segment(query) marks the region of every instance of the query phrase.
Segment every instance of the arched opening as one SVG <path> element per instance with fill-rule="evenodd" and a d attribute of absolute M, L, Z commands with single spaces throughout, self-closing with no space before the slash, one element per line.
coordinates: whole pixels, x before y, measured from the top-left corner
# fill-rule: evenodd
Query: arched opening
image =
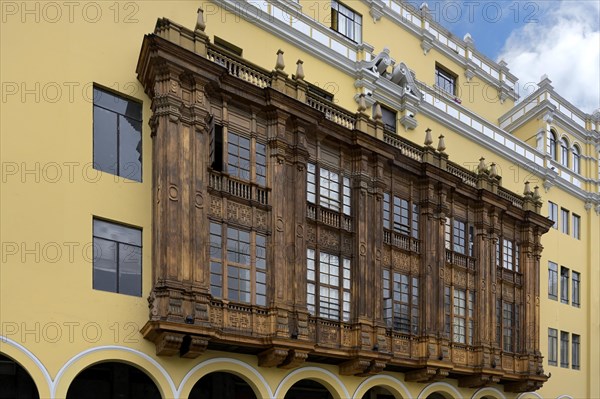
<path fill-rule="evenodd" d="M 373 387 L 366 392 L 363 396 L 362 399 L 396 399 L 396 398 L 390 391 L 383 387 L 377 386 L 378 387 Z"/>
<path fill-rule="evenodd" d="M 207 375 L 198 380 L 192 389 L 188 399 L 257 399 L 256 395 L 250 385 L 241 378 L 233 374 L 225 372 L 215 372 Z"/>
<path fill-rule="evenodd" d="M 333 399 L 332 395 L 326 387 L 320 383 L 316 381 L 307 379 L 304 379 L 297 382 L 290 388 L 286 394 L 284 399 L 304 399 L 308 398 L 313 399 Z"/>
<path fill-rule="evenodd" d="M 553 130 L 549 130 L 547 136 L 547 152 L 553 160 L 556 160 L 556 150 L 557 138 L 556 134 Z"/>
<path fill-rule="evenodd" d="M 26 370 L 20 365 L 10 358 L 0 355 L 0 399 L 39 399 L 39 394 L 36 386 L 33 380 Z"/>
<path fill-rule="evenodd" d="M 561 156 L 560 160 L 562 165 L 566 167 L 568 167 L 569 157 L 569 144 L 566 138 L 562 138 L 560 142 L 561 152 Z"/>
<path fill-rule="evenodd" d="M 580 148 L 576 145 L 574 145 L 573 148 L 572 153 L 573 151 L 573 157 L 572 170 L 577 173 L 580 173 L 580 167 L 581 153 Z"/>
<path fill-rule="evenodd" d="M 134 367 L 124 363 L 114 362 L 99 363 L 87 368 L 79 373 L 75 378 L 69 387 L 67 394 L 67 399 L 93 399 L 112 398 L 133 399 L 137 398 L 154 399 L 160 399 L 161 395 L 157 387 L 150 377 L 140 370 Z"/>

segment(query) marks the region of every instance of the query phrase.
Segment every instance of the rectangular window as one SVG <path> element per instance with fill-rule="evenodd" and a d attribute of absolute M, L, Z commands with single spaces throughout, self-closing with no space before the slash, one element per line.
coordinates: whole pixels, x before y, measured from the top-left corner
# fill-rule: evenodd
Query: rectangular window
<path fill-rule="evenodd" d="M 335 0 L 332 0 L 331 5 L 331 28 L 354 42 L 361 43 L 362 39 L 362 16 L 344 5 Z"/>
<path fill-rule="evenodd" d="M 97 219 L 93 219 L 93 289 L 137 296 L 142 296 L 142 230 Z"/>
<path fill-rule="evenodd" d="M 568 304 L 569 302 L 569 269 L 563 266 L 561 266 L 560 273 L 560 282 L 561 302 L 564 303 Z"/>
<path fill-rule="evenodd" d="M 513 270 L 514 266 L 513 249 L 513 243 L 511 240 L 503 239 L 503 268 L 510 270 Z"/>
<path fill-rule="evenodd" d="M 250 303 L 266 307 L 267 266 L 266 261 L 266 237 L 260 234 L 212 222 L 209 227 L 210 245 L 210 287 L 211 295 L 216 298 L 225 298 L 235 302 Z"/>
<path fill-rule="evenodd" d="M 580 216 L 573 213 L 572 216 L 572 231 L 573 237 L 579 240 L 581 236 L 580 234 L 581 224 L 581 220 Z"/>
<path fill-rule="evenodd" d="M 556 263 L 548 261 L 548 295 L 550 299 L 557 300 L 558 292 L 558 266 Z"/>
<path fill-rule="evenodd" d="M 317 258 L 317 251 L 311 249 L 307 249 L 307 299 L 308 309 L 311 314 L 326 318 L 337 320 L 349 321 L 350 317 L 350 299 L 351 263 L 349 259 L 343 258 L 320 251 Z"/>
<path fill-rule="evenodd" d="M 558 361 L 557 357 L 558 339 L 557 330 L 549 327 L 548 332 L 548 364 L 556 367 Z"/>
<path fill-rule="evenodd" d="M 256 183 L 262 186 L 266 186 L 266 148 L 265 144 L 260 143 L 256 143 L 255 149 L 256 147 L 255 155 L 256 163 L 255 161 L 256 167 Z"/>
<path fill-rule="evenodd" d="M 549 213 L 548 218 L 555 223 L 551 226 L 556 229 L 558 228 L 558 206 L 552 202 L 548 201 L 549 207 Z"/>
<path fill-rule="evenodd" d="M 560 338 L 560 363 L 561 367 L 566 368 L 570 367 L 569 366 L 569 333 L 567 332 L 561 331 Z"/>
<path fill-rule="evenodd" d="M 346 215 L 351 216 L 351 193 L 350 178 L 344 177 L 337 173 L 311 163 L 307 163 L 307 201 L 313 203 L 317 204 L 335 211 L 341 211 Z M 316 178 L 318 174 L 319 178 L 318 183 Z"/>
<path fill-rule="evenodd" d="M 94 169 L 140 182 L 142 181 L 142 104 L 94 86 L 93 91 L 93 163 Z"/>
<path fill-rule="evenodd" d="M 388 131 L 389 131 L 395 134 L 396 132 L 396 126 L 397 116 L 396 112 L 386 107 L 382 106 L 381 105 L 382 116 L 382 120 L 384 124 L 384 128 Z"/>
<path fill-rule="evenodd" d="M 569 215 L 570 211 L 563 208 L 561 208 L 561 229 L 562 233 L 569 234 L 569 219 L 570 219 Z"/>
<path fill-rule="evenodd" d="M 465 290 L 458 289 L 454 288 L 453 309 L 453 341 L 460 343 L 466 343 L 466 295 Z"/>
<path fill-rule="evenodd" d="M 410 276 L 384 269 L 383 274 L 384 314 L 385 319 L 387 326 L 401 332 L 416 334 L 418 331 L 419 315 L 418 297 L 418 278 Z"/>
<path fill-rule="evenodd" d="M 580 336 L 576 334 L 572 334 L 572 368 L 578 370 L 580 369 Z"/>
<path fill-rule="evenodd" d="M 474 342 L 474 335 L 475 331 L 474 324 L 474 320 L 475 298 L 475 294 L 473 291 L 469 291 L 468 305 L 467 310 L 468 308 L 468 344 L 473 346 Z"/>
<path fill-rule="evenodd" d="M 466 254 L 465 248 L 466 242 L 466 231 L 464 222 L 458 220 L 454 220 L 453 229 L 453 248 L 454 252 L 457 252 L 462 254 Z"/>
<path fill-rule="evenodd" d="M 444 331 L 445 335 L 449 338 L 450 336 L 451 314 L 451 300 L 450 287 L 445 285 L 444 290 L 444 312 L 445 316 L 444 327 Z"/>
<path fill-rule="evenodd" d="M 453 73 L 439 65 L 436 65 L 435 70 L 435 85 L 442 90 L 447 93 L 451 95 L 456 95 L 456 87 L 457 75 Z"/>
<path fill-rule="evenodd" d="M 503 302 L 503 350 L 507 352 L 513 352 L 513 342 L 514 316 L 514 308 L 515 304 Z"/>
<path fill-rule="evenodd" d="M 231 132 L 228 132 L 228 147 L 227 170 L 230 175 L 245 180 L 250 180 L 250 140 L 247 138 Z"/>
<path fill-rule="evenodd" d="M 383 206 L 383 224 L 385 229 L 390 229 L 394 231 L 407 236 L 411 236 L 418 239 L 419 235 L 419 206 L 404 199 L 391 195 L 388 193 L 384 193 Z"/>
<path fill-rule="evenodd" d="M 580 273 L 578 272 L 573 271 L 572 274 L 572 305 L 576 307 L 580 307 Z"/>

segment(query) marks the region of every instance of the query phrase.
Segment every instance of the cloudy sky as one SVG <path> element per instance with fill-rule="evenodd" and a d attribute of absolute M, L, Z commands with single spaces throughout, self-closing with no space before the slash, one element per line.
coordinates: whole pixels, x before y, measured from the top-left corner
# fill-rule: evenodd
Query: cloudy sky
<path fill-rule="evenodd" d="M 505 59 L 511 72 L 519 78 L 519 93 L 523 99 L 536 88 L 531 84 L 539 83 L 542 74 L 547 74 L 557 92 L 585 112 L 592 113 L 600 107 L 600 0 L 549 0 L 541 1 L 485 0 L 455 1 L 451 0 L 428 0 L 427 2 L 435 19 L 461 39 L 468 31 L 474 40 L 476 48 L 488 57 L 496 61 Z"/>

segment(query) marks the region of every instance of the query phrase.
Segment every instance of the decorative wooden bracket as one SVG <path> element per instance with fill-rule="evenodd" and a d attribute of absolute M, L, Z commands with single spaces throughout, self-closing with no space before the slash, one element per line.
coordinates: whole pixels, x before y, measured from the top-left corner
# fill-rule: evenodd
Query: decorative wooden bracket
<path fill-rule="evenodd" d="M 459 379 L 459 387 L 478 388 L 486 386 L 500 382 L 500 377 L 492 375 L 486 374 L 475 374 L 477 375 L 466 376 Z"/>
<path fill-rule="evenodd" d="M 410 371 L 405 374 L 405 381 L 412 382 L 417 382 L 424 383 L 442 380 L 448 376 L 449 372 L 447 369 L 431 367 L 426 367 L 421 369 Z"/>
<path fill-rule="evenodd" d="M 291 349 L 272 347 L 258 354 L 258 364 L 262 367 L 278 367 L 284 369 L 291 369 L 300 366 L 307 359 L 309 351 L 296 349 Z"/>
<path fill-rule="evenodd" d="M 386 362 L 382 360 L 376 359 L 355 358 L 343 363 L 339 365 L 340 375 L 346 375 L 365 376 L 374 375 L 379 373 L 386 367 Z"/>

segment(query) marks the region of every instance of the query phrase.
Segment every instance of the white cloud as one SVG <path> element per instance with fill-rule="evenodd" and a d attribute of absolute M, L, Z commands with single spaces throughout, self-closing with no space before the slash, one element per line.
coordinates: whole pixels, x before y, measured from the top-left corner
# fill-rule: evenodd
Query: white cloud
<path fill-rule="evenodd" d="M 500 53 L 498 59 L 504 59 L 513 74 L 519 78 L 519 86 L 521 98 L 531 93 L 532 83 L 539 83 L 542 74 L 548 75 L 556 91 L 562 96 L 585 112 L 591 113 L 600 107 L 600 2 L 593 0 L 563 0 L 552 4 L 536 23 L 528 23 L 512 32 Z"/>

